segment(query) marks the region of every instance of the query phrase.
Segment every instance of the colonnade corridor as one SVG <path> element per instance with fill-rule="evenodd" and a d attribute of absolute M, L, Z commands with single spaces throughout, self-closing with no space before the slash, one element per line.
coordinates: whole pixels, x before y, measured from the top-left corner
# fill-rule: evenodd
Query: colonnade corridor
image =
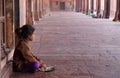
<path fill-rule="evenodd" d="M 112 22 L 111 20 L 107 19 L 95 19 L 80 13 L 70 12 L 51 12 L 51 13 L 42 18 L 41 20 L 36 22 L 37 23 L 33 26 L 36 28 L 35 35 L 35 40 L 30 44 L 33 52 L 36 55 L 41 59 L 45 61 L 46 64 L 49 65 L 55 66 L 55 71 L 51 72 L 46 72 L 26 73 L 20 73 L 16 72 L 11 75 L 11 78 L 119 78 L 120 76 L 120 23 L 116 22 Z"/>

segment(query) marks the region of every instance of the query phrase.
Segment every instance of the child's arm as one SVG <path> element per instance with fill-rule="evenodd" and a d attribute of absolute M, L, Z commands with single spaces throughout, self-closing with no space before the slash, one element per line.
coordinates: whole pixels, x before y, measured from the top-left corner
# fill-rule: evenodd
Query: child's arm
<path fill-rule="evenodd" d="M 43 67 L 46 68 L 46 65 L 42 60 L 37 57 L 38 56 L 33 55 L 37 60 L 38 61 L 39 61 L 41 66 L 39 67 Z"/>
<path fill-rule="evenodd" d="M 31 62 L 38 61 L 32 54 L 28 46 L 29 45 L 27 45 L 23 43 L 22 45 L 23 45 L 21 49 L 21 53 L 22 51 L 23 56 L 27 62 L 28 61 Z"/>
<path fill-rule="evenodd" d="M 36 57 L 36 60 L 40 61 L 40 59 L 36 56 L 33 54 L 32 54 L 35 59 Z"/>

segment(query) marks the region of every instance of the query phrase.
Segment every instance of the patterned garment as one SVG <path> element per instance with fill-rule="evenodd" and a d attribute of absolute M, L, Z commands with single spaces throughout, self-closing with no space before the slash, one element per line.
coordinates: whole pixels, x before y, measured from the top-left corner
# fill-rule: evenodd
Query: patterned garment
<path fill-rule="evenodd" d="M 37 58 L 31 51 L 29 47 L 27 42 L 23 40 L 19 40 L 19 41 L 15 49 L 13 57 L 13 71 L 22 71 L 22 67 L 24 66 L 21 66 L 25 63 L 31 63 L 36 61 L 40 62 L 41 65 L 40 59 Z"/>

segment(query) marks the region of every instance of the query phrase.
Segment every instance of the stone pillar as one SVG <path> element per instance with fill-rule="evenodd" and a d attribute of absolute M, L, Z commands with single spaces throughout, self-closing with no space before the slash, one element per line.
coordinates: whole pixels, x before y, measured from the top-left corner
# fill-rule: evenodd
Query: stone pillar
<path fill-rule="evenodd" d="M 84 0 L 80 1 L 82 2 L 82 11 L 84 14 Z"/>
<path fill-rule="evenodd" d="M 0 78 L 1 78 L 1 44 L 0 46 Z M 1 43 L 1 32 L 2 30 L 0 25 L 0 27 L 0 45 Z"/>
<path fill-rule="evenodd" d="M 50 11 L 50 4 L 49 0 L 42 0 L 42 12 L 43 16 Z"/>
<path fill-rule="evenodd" d="M 80 2 L 80 0 L 76 0 L 76 12 L 80 12 L 80 6 L 79 8 Z"/>
<path fill-rule="evenodd" d="M 88 6 L 89 10 L 89 13 L 93 13 L 94 9 L 94 0 L 88 0 L 89 8 Z"/>
<path fill-rule="evenodd" d="M 85 13 L 85 0 L 83 0 L 83 13 Z"/>
<path fill-rule="evenodd" d="M 44 0 L 42 0 L 41 4 L 42 2 L 42 16 L 46 15 L 45 14 L 45 12 L 44 7 L 45 9 L 44 4 Z"/>
<path fill-rule="evenodd" d="M 44 0 L 42 0 L 42 16 L 46 15 L 45 14 L 45 11 Z"/>
<path fill-rule="evenodd" d="M 42 0 L 39 0 L 39 17 L 42 18 Z"/>
<path fill-rule="evenodd" d="M 110 19 L 114 19 L 116 10 L 117 8 L 116 3 L 117 5 L 117 0 L 113 0 L 115 1 L 111 0 L 110 3 Z"/>
<path fill-rule="evenodd" d="M 100 8 L 101 9 L 100 12 L 102 17 L 103 17 L 104 7 L 105 9 L 104 5 L 105 7 L 104 2 L 104 0 L 101 0 L 101 1 L 100 5 L 101 3 Z"/>
<path fill-rule="evenodd" d="M 13 0 L 5 0 L 5 4 L 6 2 L 5 6 L 6 8 L 4 9 L 6 9 L 5 13 L 6 19 L 6 33 L 7 31 L 6 36 L 6 48 L 10 48 L 13 47 Z"/>
<path fill-rule="evenodd" d="M 96 7 L 97 13 L 101 13 L 100 12 L 101 8 L 100 10 L 101 4 L 101 0 L 97 0 L 96 3 Z"/>
<path fill-rule="evenodd" d="M 19 27 L 20 26 L 20 22 L 19 9 L 19 0 L 14 0 L 14 5 L 15 9 L 14 7 L 15 11 L 15 15 L 14 20 L 15 20 L 14 25 L 15 23 L 15 29 Z M 17 4 L 17 5 L 16 6 L 16 4 Z"/>
<path fill-rule="evenodd" d="M 80 0 L 80 6 L 79 4 L 80 10 L 81 13 L 82 11 L 82 0 Z"/>
<path fill-rule="evenodd" d="M 76 11 L 76 7 L 77 3 L 76 0 L 73 0 L 74 8 L 73 7 L 74 10 L 72 11 Z M 69 7 L 70 7 L 70 6 L 69 5 Z"/>
<path fill-rule="evenodd" d="M 89 13 L 91 9 L 91 2 L 90 4 L 91 0 L 88 0 L 89 6 L 88 7 Z"/>
<path fill-rule="evenodd" d="M 117 0 L 117 7 L 114 19 L 112 20 L 115 21 L 119 21 L 120 23 L 120 0 Z"/>
<path fill-rule="evenodd" d="M 85 13 L 87 16 L 88 12 L 89 4 L 89 0 L 85 0 Z"/>
<path fill-rule="evenodd" d="M 31 2 L 33 1 L 29 0 L 26 0 L 26 23 L 32 25 L 33 23 L 32 16 L 33 18 L 31 9 L 32 8 L 31 5 L 32 7 Z"/>
<path fill-rule="evenodd" d="M 95 8 L 97 9 L 95 9 L 97 12 L 97 16 L 98 18 L 102 18 L 101 9 L 101 0 L 96 0 L 95 4 L 96 2 L 96 7 Z"/>
<path fill-rule="evenodd" d="M 94 11 L 94 0 L 91 0 L 91 13 L 95 12 Z"/>
<path fill-rule="evenodd" d="M 0 78 L 1 78 L 2 65 L 1 60 L 2 62 L 2 56 L 3 52 L 2 49 L 2 45 L 1 45 L 3 42 L 2 43 L 3 39 L 3 28 L 4 18 L 2 14 L 3 9 L 2 6 L 2 1 L 0 1 Z"/>
<path fill-rule="evenodd" d="M 34 20 L 37 21 L 39 20 L 38 15 L 38 2 L 37 4 L 38 0 L 33 0 L 33 4 L 34 8 L 33 11 L 34 9 Z"/>
<path fill-rule="evenodd" d="M 39 21 L 39 2 L 38 1 L 40 0 L 35 0 L 36 8 L 35 6 L 36 10 L 36 21 Z"/>
<path fill-rule="evenodd" d="M 104 0 L 104 7 L 103 18 L 109 18 L 110 14 L 110 0 Z"/>
<path fill-rule="evenodd" d="M 80 9 L 80 12 L 82 12 L 82 0 L 80 0 L 80 7 L 79 5 Z"/>
<path fill-rule="evenodd" d="M 50 0 L 50 11 L 52 11 L 52 0 Z"/>
<path fill-rule="evenodd" d="M 2 34 L 1 30 L 2 32 L 1 26 L 0 24 L 0 78 L 1 78 L 1 32 Z M 1 6 L 1 1 L 0 4 Z"/>
<path fill-rule="evenodd" d="M 1 22 L 1 18 L 0 20 L 0 78 L 1 78 L 1 44 L 2 38 L 1 40 L 2 35 L 2 31 Z M 0 18 L 2 15 L 2 0 L 0 0 Z"/>
<path fill-rule="evenodd" d="M 39 14 L 40 14 L 40 0 L 37 0 L 37 10 L 38 20 L 41 18 Z"/>
<path fill-rule="evenodd" d="M 117 3 L 118 11 L 118 20 L 120 23 L 120 0 L 118 0 L 118 5 Z"/>
<path fill-rule="evenodd" d="M 32 18 L 32 19 L 34 25 L 34 0 L 31 0 L 31 6 Z"/>
<path fill-rule="evenodd" d="M 84 11 L 85 9 L 84 13 L 86 14 L 87 10 L 87 0 L 84 0 Z"/>
<path fill-rule="evenodd" d="M 97 11 L 97 2 L 99 0 L 94 0 L 94 10 L 92 11 L 96 11 L 95 10 Z"/>

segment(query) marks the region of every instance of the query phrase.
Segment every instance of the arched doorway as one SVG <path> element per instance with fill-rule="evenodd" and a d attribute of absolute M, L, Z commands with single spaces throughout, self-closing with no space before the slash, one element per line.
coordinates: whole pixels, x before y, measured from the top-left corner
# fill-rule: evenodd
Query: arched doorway
<path fill-rule="evenodd" d="M 65 10 L 65 2 L 60 2 L 60 10 Z"/>
<path fill-rule="evenodd" d="M 104 12 L 103 17 L 105 18 L 109 18 L 110 14 L 110 0 L 105 0 L 104 3 L 105 7 L 104 5 Z"/>

